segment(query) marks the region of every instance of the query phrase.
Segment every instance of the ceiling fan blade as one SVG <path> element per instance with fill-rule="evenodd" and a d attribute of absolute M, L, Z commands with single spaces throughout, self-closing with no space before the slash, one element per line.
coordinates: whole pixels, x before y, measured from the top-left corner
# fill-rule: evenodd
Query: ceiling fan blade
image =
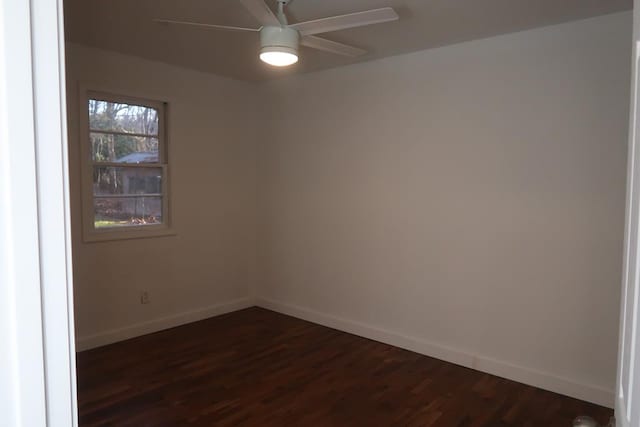
<path fill-rule="evenodd" d="M 193 22 L 180 21 L 160 19 L 154 19 L 154 22 L 165 24 L 193 26 L 208 29 L 224 30 L 233 31 L 256 32 L 260 31 L 260 29 L 247 28 L 243 27 L 225 26 L 221 25 L 209 24 Z"/>
<path fill-rule="evenodd" d="M 264 26 L 281 26 L 280 22 L 276 16 L 269 7 L 263 0 L 240 0 L 244 7 Z"/>
<path fill-rule="evenodd" d="M 299 43 L 304 46 L 324 51 L 340 55 L 351 57 L 355 57 L 362 56 L 368 52 L 359 48 L 336 42 L 315 36 L 304 36 Z"/>
<path fill-rule="evenodd" d="M 393 8 L 388 7 L 372 10 L 325 18 L 299 23 L 291 24 L 290 27 L 299 31 L 302 36 L 311 35 L 345 29 L 398 20 L 399 18 Z"/>

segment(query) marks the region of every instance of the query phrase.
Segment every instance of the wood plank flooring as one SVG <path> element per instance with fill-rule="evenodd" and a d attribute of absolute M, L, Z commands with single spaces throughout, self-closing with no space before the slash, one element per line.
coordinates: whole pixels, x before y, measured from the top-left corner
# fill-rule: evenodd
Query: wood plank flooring
<path fill-rule="evenodd" d="M 612 414 L 611 410 L 493 376 L 258 308 L 252 308 L 77 354 L 79 426 L 261 426 L 385 426 L 517 426 L 568 427 L 576 415 L 589 414 L 604 424 Z"/>

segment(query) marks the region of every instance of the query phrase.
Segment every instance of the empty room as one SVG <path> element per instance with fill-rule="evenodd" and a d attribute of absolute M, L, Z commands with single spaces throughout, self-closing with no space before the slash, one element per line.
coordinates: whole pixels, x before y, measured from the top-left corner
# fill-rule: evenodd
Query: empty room
<path fill-rule="evenodd" d="M 24 45 L 33 96 L 19 98 L 5 78 L 0 113 L 10 136 L 30 128 L 33 166 L 19 168 L 11 137 L 0 143 L 4 182 L 1 187 L 0 230 L 6 249 L 0 269 L 7 291 L 1 303 L 17 345 L 1 364 L 15 369 L 4 384 L 19 384 L 25 372 L 41 372 L 42 395 L 22 391 L 17 402 L 37 401 L 6 426 L 607 426 L 640 427 L 640 370 L 638 256 L 640 201 L 636 156 L 637 43 L 640 13 L 631 0 L 63 0 L 31 0 L 31 45 Z M 19 322 L 29 311 L 29 282 L 12 261 L 31 262 L 39 321 Z M 28 98 L 34 120 L 19 132 L 16 119 L 23 104 L 6 101 Z M 0 41 L 7 73 L 18 66 L 18 47 Z M 59 100 L 58 127 L 44 128 L 47 101 Z M 18 9 L 4 8 L 5 33 L 19 25 Z M 59 91 L 42 89 L 56 60 Z M 33 215 L 15 196 L 33 188 Z M 32 335 L 39 351 L 27 353 L 19 338 Z M 24 354 L 38 356 L 38 370 L 26 369 Z M 26 230 L 19 245 L 10 246 L 16 230 Z M 45 163 L 58 161 L 58 169 L 44 169 Z M 33 258 L 24 248 L 33 240 Z"/>

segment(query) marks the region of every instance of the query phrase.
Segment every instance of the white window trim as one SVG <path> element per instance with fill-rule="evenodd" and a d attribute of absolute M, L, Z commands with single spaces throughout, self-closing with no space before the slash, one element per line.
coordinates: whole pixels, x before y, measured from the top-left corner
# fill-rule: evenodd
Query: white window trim
<path fill-rule="evenodd" d="M 113 92 L 90 88 L 81 85 L 79 92 L 79 117 L 82 193 L 82 219 L 83 241 L 88 242 L 94 242 L 157 237 L 172 236 L 176 234 L 173 226 L 173 214 L 171 200 L 171 182 L 169 160 L 170 159 L 167 134 L 167 121 L 168 103 L 164 101 L 152 100 L 136 96 L 122 95 Z M 159 113 L 158 135 L 159 145 L 159 161 L 160 165 L 154 164 L 153 167 L 162 167 L 163 171 L 162 196 L 163 200 L 162 207 L 163 223 L 156 225 L 132 226 L 115 228 L 95 229 L 94 224 L 93 165 L 91 147 L 89 143 L 90 128 L 89 123 L 88 102 L 91 98 L 151 107 L 157 109 Z M 147 165 L 139 165 L 143 168 Z"/>

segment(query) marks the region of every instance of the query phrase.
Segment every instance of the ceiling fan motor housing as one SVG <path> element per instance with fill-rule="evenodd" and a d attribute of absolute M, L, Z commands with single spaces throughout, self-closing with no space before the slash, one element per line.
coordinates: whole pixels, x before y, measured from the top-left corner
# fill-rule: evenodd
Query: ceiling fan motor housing
<path fill-rule="evenodd" d="M 297 56 L 300 36 L 297 30 L 288 27 L 274 26 L 265 26 L 260 30 L 261 48 L 261 53 L 272 52 L 276 51 L 281 52 L 287 52 Z"/>

